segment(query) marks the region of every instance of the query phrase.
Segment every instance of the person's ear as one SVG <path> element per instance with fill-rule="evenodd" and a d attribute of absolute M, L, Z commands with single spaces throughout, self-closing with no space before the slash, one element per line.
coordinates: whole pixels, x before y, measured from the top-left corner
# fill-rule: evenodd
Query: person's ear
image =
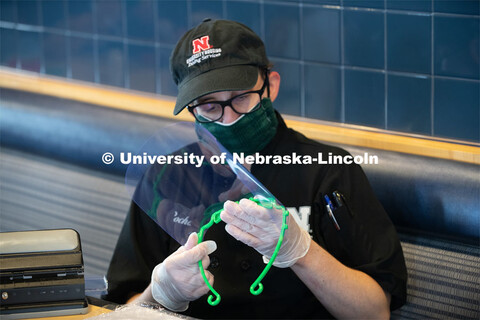
<path fill-rule="evenodd" d="M 269 78 L 269 84 L 270 94 L 270 98 L 272 102 L 277 98 L 279 92 L 280 82 L 281 78 L 279 73 L 275 71 L 271 71 L 268 76 Z"/>

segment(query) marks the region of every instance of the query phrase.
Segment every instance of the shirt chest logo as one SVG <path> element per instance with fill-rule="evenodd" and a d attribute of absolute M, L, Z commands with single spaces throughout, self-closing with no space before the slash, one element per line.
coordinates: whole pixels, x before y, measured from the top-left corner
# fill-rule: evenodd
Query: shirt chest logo
<path fill-rule="evenodd" d="M 289 212 L 293 217 L 299 226 L 311 234 L 312 234 L 312 231 L 310 227 L 309 220 L 311 213 L 311 207 L 309 206 L 300 206 L 297 211 L 297 207 L 286 207 Z"/>

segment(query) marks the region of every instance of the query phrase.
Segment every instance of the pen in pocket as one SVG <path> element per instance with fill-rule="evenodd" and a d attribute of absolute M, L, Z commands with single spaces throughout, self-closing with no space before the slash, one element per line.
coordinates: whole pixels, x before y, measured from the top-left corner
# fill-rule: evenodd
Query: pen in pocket
<path fill-rule="evenodd" d="M 336 190 L 332 194 L 336 204 L 337 204 L 336 210 L 337 209 L 338 209 L 343 206 L 344 206 L 347 208 L 347 212 L 353 217 L 353 213 L 348 206 L 348 205 L 343 194 Z"/>
<path fill-rule="evenodd" d="M 329 216 L 332 220 L 337 231 L 340 230 L 340 227 L 333 213 L 334 208 L 333 207 L 332 203 L 328 195 L 324 195 L 324 197 L 326 201 L 327 205 L 326 206 L 327 211 Z"/>

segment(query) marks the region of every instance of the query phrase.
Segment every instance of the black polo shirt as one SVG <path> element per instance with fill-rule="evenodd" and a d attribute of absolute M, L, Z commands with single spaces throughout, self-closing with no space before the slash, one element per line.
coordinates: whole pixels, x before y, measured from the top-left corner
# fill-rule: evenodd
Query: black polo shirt
<path fill-rule="evenodd" d="M 391 310 L 395 309 L 404 304 L 406 297 L 406 268 L 401 246 L 394 227 L 385 211 L 376 198 L 361 167 L 355 164 L 329 165 L 282 164 L 272 165 L 253 164 L 250 172 L 286 207 L 305 215 L 302 220 L 308 222 L 308 228 L 314 241 L 324 248 L 346 266 L 362 271 L 376 280 L 383 289 L 392 295 Z M 227 234 L 222 222 L 211 227 L 204 238 L 217 241 L 218 249 L 210 255 L 211 264 L 209 269 L 215 277 L 214 287 L 223 297 L 219 305 L 212 307 L 207 302 L 208 295 L 190 303 L 189 309 L 183 314 L 199 318 L 276 318 L 298 319 L 311 318 L 322 319 L 333 317 L 289 268 L 281 269 L 273 266 L 263 280 L 264 290 L 259 296 L 250 295 L 249 288 L 265 267 L 261 254 Z M 123 304 L 131 293 L 141 292 L 148 286 L 153 268 L 178 248 L 179 244 L 174 240 L 136 205 L 132 203 L 114 253 L 107 276 L 109 283 L 109 292 L 105 299 Z M 289 155 L 293 153 L 315 157 L 320 153 L 324 155 L 349 155 L 345 150 L 315 142 L 286 127 L 282 119 L 278 114 L 279 126 L 275 137 L 260 154 L 265 155 Z M 331 195 L 333 191 L 341 191 L 347 204 L 334 213 L 341 228 L 337 231 L 325 208 L 324 194 Z"/>

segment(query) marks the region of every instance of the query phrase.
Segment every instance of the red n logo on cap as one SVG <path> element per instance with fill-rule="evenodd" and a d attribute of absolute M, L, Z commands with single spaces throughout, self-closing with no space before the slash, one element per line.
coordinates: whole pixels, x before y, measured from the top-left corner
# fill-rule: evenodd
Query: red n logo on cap
<path fill-rule="evenodd" d="M 203 36 L 203 37 L 196 39 L 195 38 L 192 42 L 193 48 L 193 54 L 200 53 L 198 52 L 203 51 L 211 48 L 210 44 L 209 43 L 209 36 Z"/>

